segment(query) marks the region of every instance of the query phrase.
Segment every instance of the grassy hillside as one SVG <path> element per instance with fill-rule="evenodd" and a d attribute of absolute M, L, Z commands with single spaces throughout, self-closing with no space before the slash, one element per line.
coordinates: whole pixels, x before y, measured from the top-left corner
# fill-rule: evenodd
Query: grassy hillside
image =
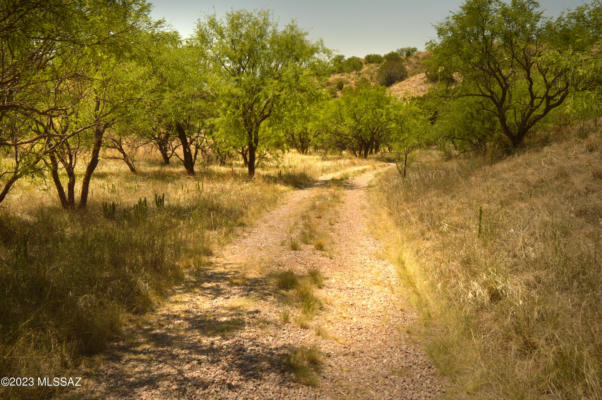
<path fill-rule="evenodd" d="M 422 96 L 432 87 L 432 83 L 428 82 L 424 73 L 425 69 L 423 62 L 430 54 L 426 51 L 413 54 L 412 56 L 404 58 L 404 64 L 408 73 L 408 78 L 391 86 L 389 89 L 391 94 L 400 99 L 411 97 Z M 361 80 L 365 79 L 373 83 L 377 83 L 377 75 L 380 64 L 364 64 L 362 70 L 353 72 L 333 74 L 328 80 L 328 86 L 336 88 L 340 92 L 341 88 L 347 86 L 353 86 Z"/>
<path fill-rule="evenodd" d="M 423 325 L 412 328 L 416 338 L 427 342 L 429 352 L 441 372 L 450 378 L 449 398 L 510 399 L 601 399 L 602 393 L 600 383 L 602 356 L 602 310 L 599 303 L 602 290 L 601 258 L 602 190 L 602 137 L 599 126 L 585 131 L 560 130 L 554 142 L 544 147 L 532 148 L 493 165 L 481 160 L 470 159 L 445 161 L 429 151 L 420 154 L 403 181 L 394 169 L 381 177 L 375 195 L 388 211 L 381 220 L 383 236 L 390 238 L 391 257 L 421 313 Z"/>

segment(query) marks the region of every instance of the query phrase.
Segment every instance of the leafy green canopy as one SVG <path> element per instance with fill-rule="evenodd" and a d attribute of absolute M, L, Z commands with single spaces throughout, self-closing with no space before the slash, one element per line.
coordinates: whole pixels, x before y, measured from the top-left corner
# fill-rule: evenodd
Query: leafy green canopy
<path fill-rule="evenodd" d="M 447 77 L 455 75 L 460 82 L 456 86 L 455 96 L 467 96 L 477 98 L 482 111 L 499 122 L 502 132 L 513 146 L 519 146 L 533 127 L 551 111 L 561 105 L 572 90 L 579 89 L 596 62 L 589 50 L 595 40 L 590 40 L 592 34 L 587 27 L 587 33 L 579 33 L 580 37 L 585 37 L 578 46 L 573 46 L 572 41 L 559 38 L 558 32 L 564 30 L 564 37 L 584 28 L 563 17 L 555 21 L 545 19 L 538 7 L 538 3 L 532 0 L 512 0 L 509 4 L 498 0 L 468 0 L 462 6 L 460 11 L 451 15 L 447 20 L 437 26 L 438 40 L 427 45 L 433 53 L 434 70 Z M 593 11 L 599 12 L 599 6 L 582 11 L 593 19 Z"/>
<path fill-rule="evenodd" d="M 228 12 L 222 21 L 215 16 L 211 16 L 197 24 L 196 33 L 197 45 L 207 50 L 206 54 L 221 82 L 219 90 L 220 108 L 220 123 L 222 131 L 229 136 L 233 145 L 241 149 L 241 154 L 248 168 L 249 177 L 254 175 L 257 159 L 257 152 L 263 147 L 273 146 L 274 137 L 270 129 L 263 128 L 264 122 L 287 110 L 287 97 L 296 92 L 303 82 L 313 79 L 316 73 L 321 70 L 325 51 L 321 43 L 313 43 L 307 39 L 307 35 L 293 22 L 280 29 L 268 11 L 253 12 L 241 10 Z"/>

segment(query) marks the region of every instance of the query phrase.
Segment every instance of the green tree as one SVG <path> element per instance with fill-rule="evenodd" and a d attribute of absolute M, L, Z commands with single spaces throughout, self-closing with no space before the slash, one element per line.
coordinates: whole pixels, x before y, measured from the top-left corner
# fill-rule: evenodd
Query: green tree
<path fill-rule="evenodd" d="M 357 156 L 367 158 L 369 154 L 378 152 L 382 146 L 389 143 L 392 127 L 392 109 L 393 99 L 382 86 L 373 86 L 366 82 L 361 82 L 354 88 L 344 88 L 342 97 L 332 100 L 329 116 L 333 123 L 332 131 L 333 135 L 331 139 L 336 147 L 349 150 Z"/>
<path fill-rule="evenodd" d="M 74 73 L 70 65 L 56 60 L 77 59 L 78 52 L 85 47 L 98 46 L 113 39 L 113 34 L 89 29 L 90 25 L 88 18 L 108 2 L 88 1 L 74 2 L 63 0 L 33 1 L 5 0 L 0 7 L 0 120 L 0 202 L 2 202 L 16 181 L 24 176 L 41 172 L 40 162 L 53 148 L 36 129 L 39 121 L 52 117 L 58 118 L 70 109 L 69 103 L 51 102 L 46 101 L 52 83 L 61 83 Z"/>
<path fill-rule="evenodd" d="M 457 72 L 462 79 L 456 95 L 479 98 L 480 109 L 498 121 L 502 132 L 514 148 L 519 146 L 535 125 L 554 109 L 561 105 L 572 90 L 579 88 L 583 72 L 592 56 L 584 52 L 577 51 L 574 47 L 562 45 L 552 39 L 555 35 L 555 25 L 544 18 L 535 0 L 512 0 L 509 4 L 498 0 L 467 0 L 459 11 L 437 26 L 438 41 L 429 43 L 428 48 L 435 54 L 433 71 L 444 71 L 447 76 Z"/>
<path fill-rule="evenodd" d="M 406 178 L 408 159 L 410 153 L 426 143 L 428 135 L 431 125 L 426 113 L 418 106 L 412 102 L 408 101 L 402 102 L 397 101 L 392 104 L 390 114 L 392 125 L 390 140 L 390 145 L 394 152 L 399 153 L 400 157 L 397 163 L 397 168 L 402 177 Z"/>
<path fill-rule="evenodd" d="M 383 62 L 379 68 L 377 72 L 377 79 L 380 84 L 387 87 L 391 86 L 397 82 L 407 79 L 408 73 L 404 61 L 401 59 L 388 59 Z"/>
<path fill-rule="evenodd" d="M 369 54 L 364 57 L 366 64 L 380 64 L 383 60 L 384 59 L 382 55 L 376 54 Z"/>
<path fill-rule="evenodd" d="M 251 12 L 242 10 L 229 12 L 221 22 L 216 16 L 207 17 L 206 21 L 198 23 L 196 31 L 197 44 L 207 50 L 207 56 L 214 66 L 222 81 L 219 94 L 221 105 L 221 124 L 235 136 L 233 142 L 239 146 L 250 177 L 254 176 L 257 162 L 257 153 L 262 145 L 269 145 L 271 129 L 262 129 L 264 122 L 285 110 L 287 96 L 295 91 L 301 81 L 312 78 L 312 64 L 320 64 L 319 56 L 324 52 L 321 43 L 312 43 L 296 24 L 292 23 L 280 29 L 268 11 Z"/>
<path fill-rule="evenodd" d="M 136 64 L 124 55 L 133 52 L 132 46 L 139 31 L 147 29 L 152 22 L 148 16 L 149 7 L 142 1 L 125 1 L 117 5 L 113 3 L 92 3 L 93 7 L 87 10 L 89 24 L 82 25 L 79 33 L 84 37 L 109 32 L 113 32 L 101 46 L 83 46 L 75 59 L 73 54 L 57 54 L 53 60 L 53 75 L 48 75 L 41 103 L 47 108 L 61 109 L 60 115 L 43 115 L 36 119 L 35 133 L 44 138 L 44 144 L 49 149 L 44 160 L 56 188 L 63 208 L 86 208 L 91 180 L 98 165 L 105 135 L 127 111 L 127 105 L 137 100 L 132 85 L 139 70 Z M 88 156 L 82 180 L 78 205 L 75 199 L 76 169 L 84 154 Z M 61 176 L 61 171 L 68 177 L 65 185 Z M 67 76 L 60 75 L 63 70 L 70 71 Z"/>
<path fill-rule="evenodd" d="M 409 57 L 416 53 L 419 50 L 415 47 L 404 47 L 397 50 L 396 51 L 400 56 L 405 57 Z"/>

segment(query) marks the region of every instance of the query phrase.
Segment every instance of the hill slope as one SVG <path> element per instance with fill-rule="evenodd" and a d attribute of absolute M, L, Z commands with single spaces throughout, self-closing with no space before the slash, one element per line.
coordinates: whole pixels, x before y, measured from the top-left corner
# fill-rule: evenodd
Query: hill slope
<path fill-rule="evenodd" d="M 568 130 L 558 132 L 565 138 L 543 148 L 526 151 L 493 165 L 474 159 L 445 161 L 424 153 L 410 170 L 408 178 L 403 180 L 393 171 L 381 178 L 379 199 L 391 212 L 385 219 L 392 222 L 384 236 L 397 238 L 391 242 L 391 255 L 422 314 L 426 327 L 420 335 L 429 342 L 431 355 L 442 372 L 451 377 L 450 397 L 487 399 L 582 398 L 599 399 L 602 392 L 600 383 L 602 312 L 599 302 L 602 285 L 600 269 L 602 210 L 602 138 L 599 127 L 592 127 L 589 135 L 575 133 L 567 140 Z"/>
<path fill-rule="evenodd" d="M 427 51 L 417 53 L 405 59 L 404 62 L 408 72 L 408 78 L 391 86 L 389 89 L 391 94 L 399 99 L 422 96 L 434 85 L 426 79 L 424 63 L 423 62 L 429 55 Z M 377 83 L 377 75 L 380 64 L 364 64 L 362 70 L 354 72 L 333 74 L 328 80 L 327 85 L 334 88 L 338 85 L 349 86 L 355 86 L 360 80 L 365 79 L 372 83 Z M 340 94 L 340 89 L 337 93 Z"/>

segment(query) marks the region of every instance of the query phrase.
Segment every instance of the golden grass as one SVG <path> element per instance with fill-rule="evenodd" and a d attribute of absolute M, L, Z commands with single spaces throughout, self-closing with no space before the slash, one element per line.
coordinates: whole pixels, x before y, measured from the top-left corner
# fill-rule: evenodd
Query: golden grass
<path fill-rule="evenodd" d="M 296 381 L 309 386 L 318 386 L 320 379 L 320 373 L 322 369 L 323 356 L 319 349 L 315 345 L 310 347 L 303 347 L 303 346 L 292 348 L 289 353 L 286 362 L 286 364 L 293 374 Z"/>
<path fill-rule="evenodd" d="M 2 205 L 0 217 L 0 290 L 4 298 L 0 304 L 0 376 L 63 376 L 78 366 L 84 356 L 101 352 L 110 338 L 118 335 L 126 317 L 151 310 L 172 286 L 203 266 L 213 247 L 229 240 L 235 228 L 249 223 L 267 208 L 274 204 L 287 185 L 277 181 L 269 181 L 260 177 L 252 182 L 241 172 L 212 167 L 202 170 L 194 177 L 187 177 L 180 165 L 161 166 L 157 156 L 145 152 L 137 164 L 140 173 L 133 175 L 119 160 L 103 159 L 92 181 L 89 205 L 87 211 L 65 211 L 60 208 L 51 181 L 40 177 L 20 181 Z M 46 398 L 56 393 L 54 388 L 37 387 L 29 391 L 6 389 L 0 396 Z M 216 328 L 214 334 L 221 335 L 241 328 L 241 320 L 235 325 Z"/>
<path fill-rule="evenodd" d="M 598 130 L 585 138 L 576 137 L 538 149 L 532 149 L 491 166 L 477 160 L 434 160 L 431 154 L 413 167 L 404 181 L 393 169 L 381 177 L 374 194 L 389 211 L 381 221 L 383 233 L 389 240 L 392 260 L 398 264 L 400 276 L 422 316 L 423 329 L 411 329 L 427 341 L 429 353 L 442 373 L 450 377 L 447 398 L 512 399 L 560 398 L 567 399 L 601 399 L 602 325 L 600 255 L 602 212 L 601 148 L 602 138 Z"/>

